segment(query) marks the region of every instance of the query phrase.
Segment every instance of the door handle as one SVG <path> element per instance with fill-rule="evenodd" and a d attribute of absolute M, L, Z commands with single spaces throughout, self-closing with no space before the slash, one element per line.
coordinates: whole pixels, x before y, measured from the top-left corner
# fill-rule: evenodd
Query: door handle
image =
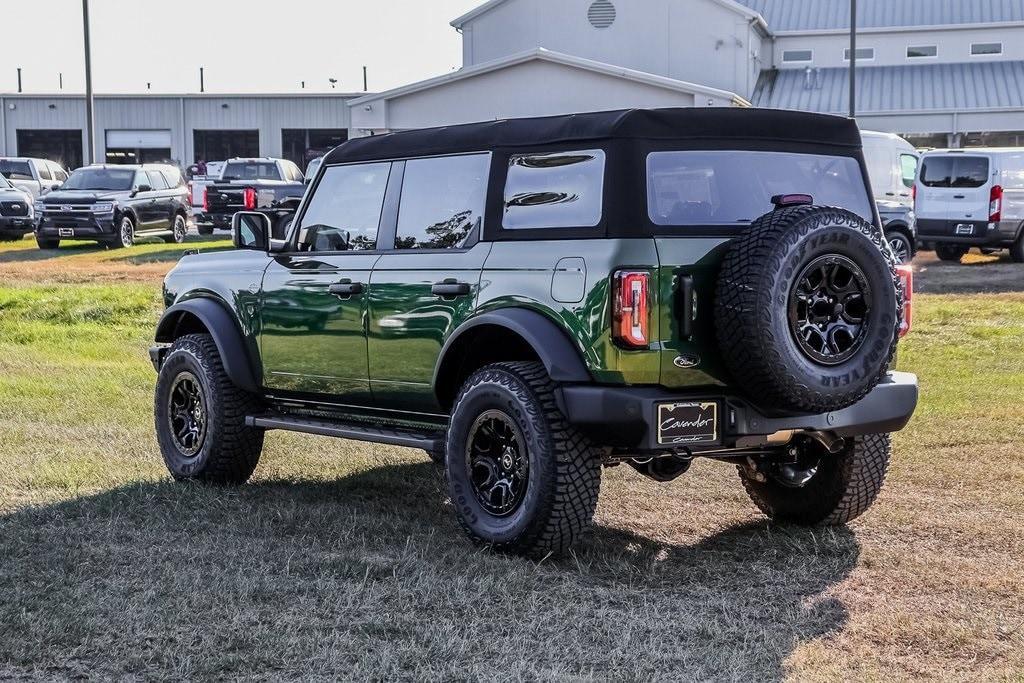
<path fill-rule="evenodd" d="M 965 195 L 954 195 L 954 199 L 964 199 L 966 198 Z"/>
<path fill-rule="evenodd" d="M 892 192 L 886 192 L 885 195 L 888 196 L 896 196 L 896 193 Z"/>
<path fill-rule="evenodd" d="M 348 298 L 356 294 L 361 294 L 363 291 L 363 285 L 360 283 L 354 283 L 349 280 L 343 280 L 339 282 L 331 285 L 328 288 L 329 293 L 340 298 Z"/>
<path fill-rule="evenodd" d="M 469 283 L 459 282 L 454 279 L 448 279 L 434 284 L 431 289 L 432 294 L 443 298 L 465 296 L 470 294 L 471 288 Z"/>

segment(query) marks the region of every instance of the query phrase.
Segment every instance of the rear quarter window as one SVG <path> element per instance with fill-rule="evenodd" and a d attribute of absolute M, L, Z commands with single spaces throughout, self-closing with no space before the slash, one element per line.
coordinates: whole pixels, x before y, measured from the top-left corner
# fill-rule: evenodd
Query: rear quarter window
<path fill-rule="evenodd" d="M 510 157 L 504 197 L 503 228 L 509 230 L 562 228 L 588 228 L 597 226 L 601 222 L 605 171 L 605 153 L 601 150 L 582 150 L 550 153 L 516 154 Z"/>
<path fill-rule="evenodd" d="M 784 194 L 807 194 L 812 196 L 815 204 L 841 207 L 850 210 L 871 223 L 874 213 L 860 165 L 855 158 L 807 154 L 752 151 L 667 151 L 650 153 L 647 160 L 649 217 L 658 226 L 739 226 L 747 224 L 773 210 L 772 196 Z"/>

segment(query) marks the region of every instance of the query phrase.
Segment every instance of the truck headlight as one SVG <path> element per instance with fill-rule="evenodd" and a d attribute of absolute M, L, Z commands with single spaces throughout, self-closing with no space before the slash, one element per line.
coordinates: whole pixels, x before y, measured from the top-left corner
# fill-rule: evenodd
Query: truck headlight
<path fill-rule="evenodd" d="M 93 213 L 109 213 L 113 212 L 114 206 L 113 202 L 102 202 L 93 204 L 91 209 Z"/>

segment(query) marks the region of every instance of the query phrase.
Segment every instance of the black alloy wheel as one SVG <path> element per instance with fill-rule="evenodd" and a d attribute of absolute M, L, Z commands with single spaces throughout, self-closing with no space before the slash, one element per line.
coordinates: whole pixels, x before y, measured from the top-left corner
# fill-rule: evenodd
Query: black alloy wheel
<path fill-rule="evenodd" d="M 488 410 L 481 414 L 472 425 L 467 442 L 466 456 L 471 475 L 472 490 L 479 504 L 489 513 L 497 517 L 504 517 L 516 511 L 524 499 L 529 479 L 529 462 L 526 451 L 525 440 L 519 428 L 509 416 L 500 410 Z"/>
<path fill-rule="evenodd" d="M 899 264 L 909 264 L 913 259 L 913 250 L 909 239 L 903 234 L 898 232 L 894 232 L 887 235 L 887 240 Z"/>
<path fill-rule="evenodd" d="M 194 457 L 202 447 L 207 433 L 207 411 L 200 381 L 192 372 L 184 371 L 177 375 L 171 385 L 167 417 L 169 429 L 174 443 L 183 456 Z"/>
<path fill-rule="evenodd" d="M 863 344 L 871 311 L 872 296 L 870 285 L 861 268 L 849 258 L 836 254 L 828 254 L 814 260 L 806 266 L 797 279 L 790 297 L 789 316 L 791 330 L 800 348 L 807 357 L 820 364 L 829 366 L 841 364 L 856 354 Z"/>

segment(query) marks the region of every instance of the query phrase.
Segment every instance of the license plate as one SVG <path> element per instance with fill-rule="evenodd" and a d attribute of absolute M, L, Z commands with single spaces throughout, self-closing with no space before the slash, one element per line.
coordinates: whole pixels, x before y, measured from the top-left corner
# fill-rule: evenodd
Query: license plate
<path fill-rule="evenodd" d="M 59 237 L 74 237 L 74 229 L 70 228 L 58 228 L 58 233 Z"/>
<path fill-rule="evenodd" d="M 719 403 L 714 401 L 692 402 L 659 404 L 657 408 L 658 418 L 658 443 L 664 445 L 693 444 L 710 444 L 719 442 L 718 423 Z"/>
<path fill-rule="evenodd" d="M 974 225 L 970 224 L 957 224 L 955 227 L 955 235 L 974 235 Z"/>

